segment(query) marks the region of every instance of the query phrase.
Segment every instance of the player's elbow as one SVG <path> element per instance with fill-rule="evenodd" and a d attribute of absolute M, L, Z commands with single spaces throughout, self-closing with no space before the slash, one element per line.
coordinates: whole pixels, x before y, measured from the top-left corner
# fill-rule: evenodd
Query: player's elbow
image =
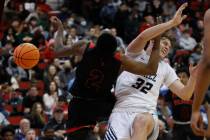
<path fill-rule="evenodd" d="M 190 100 L 192 95 L 190 96 L 189 97 L 188 95 L 184 97 L 183 100 L 188 101 Z"/>

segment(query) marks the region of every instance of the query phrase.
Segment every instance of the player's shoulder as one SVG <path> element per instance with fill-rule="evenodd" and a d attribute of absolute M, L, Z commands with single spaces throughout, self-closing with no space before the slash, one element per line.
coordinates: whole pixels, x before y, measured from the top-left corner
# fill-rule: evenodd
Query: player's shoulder
<path fill-rule="evenodd" d="M 160 69 L 160 71 L 166 74 L 166 73 L 170 73 L 170 72 L 174 71 L 174 70 L 169 63 L 162 61 L 160 61 L 158 69 Z"/>
<path fill-rule="evenodd" d="M 170 64 L 162 60 L 161 60 L 159 64 L 163 67 L 171 69 L 169 68 L 172 68 Z"/>

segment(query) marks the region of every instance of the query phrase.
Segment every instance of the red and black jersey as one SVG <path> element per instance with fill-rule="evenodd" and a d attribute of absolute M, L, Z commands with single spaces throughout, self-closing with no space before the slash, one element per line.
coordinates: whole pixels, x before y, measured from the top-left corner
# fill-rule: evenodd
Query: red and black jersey
<path fill-rule="evenodd" d="M 166 95 L 166 101 L 171 103 L 172 111 L 172 115 L 174 120 L 182 122 L 186 122 L 190 121 L 191 117 L 192 106 L 193 100 L 192 98 L 188 101 L 183 100 L 173 93 L 172 94 L 171 92 Z"/>
<path fill-rule="evenodd" d="M 89 46 L 85 51 L 83 57 L 83 58 L 79 64 L 78 64 L 76 72 L 76 78 L 70 91 L 74 96 L 77 96 L 86 99 L 95 99 L 106 100 L 110 98 L 111 94 L 111 90 L 114 83 L 115 83 L 118 76 L 121 64 L 121 62 L 116 59 L 115 59 L 113 55 L 106 55 L 99 53 L 95 47 L 90 48 Z"/>

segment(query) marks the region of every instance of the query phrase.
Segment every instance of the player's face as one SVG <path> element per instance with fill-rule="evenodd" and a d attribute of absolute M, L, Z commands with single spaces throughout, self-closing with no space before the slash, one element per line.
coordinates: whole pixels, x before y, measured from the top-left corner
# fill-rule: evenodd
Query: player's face
<path fill-rule="evenodd" d="M 171 42 L 167 39 L 163 39 L 165 40 L 161 40 L 160 43 L 160 54 L 161 58 L 165 58 L 168 54 L 170 50 L 171 46 Z"/>

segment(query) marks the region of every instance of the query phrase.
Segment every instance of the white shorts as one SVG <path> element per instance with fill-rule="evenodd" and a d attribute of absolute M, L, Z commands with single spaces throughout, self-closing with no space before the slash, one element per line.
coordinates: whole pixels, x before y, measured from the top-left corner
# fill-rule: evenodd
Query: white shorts
<path fill-rule="evenodd" d="M 130 140 L 133 130 L 132 128 L 133 122 L 137 114 L 139 114 L 140 113 L 122 112 L 116 112 L 112 113 L 109 119 L 109 121 L 108 128 L 106 132 L 105 139 L 103 140 Z M 158 117 L 157 115 L 152 115 L 154 119 L 155 125 L 154 123 L 154 127 L 152 133 L 148 136 L 148 140 L 156 140 L 158 136 L 159 132 Z"/>

